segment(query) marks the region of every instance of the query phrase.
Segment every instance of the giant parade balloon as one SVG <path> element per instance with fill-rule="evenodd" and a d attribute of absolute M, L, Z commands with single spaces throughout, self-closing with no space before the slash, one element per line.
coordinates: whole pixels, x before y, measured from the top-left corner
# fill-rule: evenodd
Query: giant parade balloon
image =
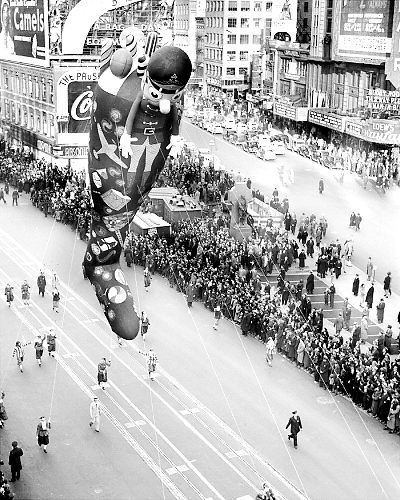
<path fill-rule="evenodd" d="M 83 261 L 83 273 L 91 282 L 111 328 L 118 336 L 128 340 L 135 338 L 139 330 L 139 319 L 132 294 L 120 264 L 120 258 L 130 223 L 159 175 L 169 154 L 177 154 L 182 141 L 179 135 L 179 117 L 177 107 L 191 74 L 192 67 L 188 55 L 178 47 L 166 46 L 156 50 L 157 36 L 153 33 L 149 34 L 140 54 L 140 42 L 145 39 L 139 29 L 126 29 L 121 35 L 120 46 L 114 53 L 110 41 L 104 43 L 100 66 L 100 78 L 94 91 L 89 144 L 88 165 L 92 203 L 92 218 L 90 237 Z"/>

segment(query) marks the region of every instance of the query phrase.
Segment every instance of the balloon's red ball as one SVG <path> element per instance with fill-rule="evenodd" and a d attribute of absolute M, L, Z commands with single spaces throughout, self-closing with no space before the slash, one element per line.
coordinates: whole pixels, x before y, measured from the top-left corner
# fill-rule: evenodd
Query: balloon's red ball
<path fill-rule="evenodd" d="M 131 70 L 133 61 L 131 54 L 125 49 L 121 48 L 121 49 L 116 50 L 112 57 L 110 61 L 110 69 L 113 75 L 120 78 L 123 78 L 127 76 Z"/>

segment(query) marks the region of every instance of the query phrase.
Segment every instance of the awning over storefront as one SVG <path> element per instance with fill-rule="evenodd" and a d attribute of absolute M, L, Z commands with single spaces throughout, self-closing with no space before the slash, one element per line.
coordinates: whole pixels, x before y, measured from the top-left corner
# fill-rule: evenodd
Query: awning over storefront
<path fill-rule="evenodd" d="M 294 106 L 291 102 L 275 102 L 274 104 L 273 111 L 276 115 L 296 121 L 307 121 L 307 117 L 309 108 L 305 107 Z"/>
<path fill-rule="evenodd" d="M 358 120 L 346 119 L 345 132 L 348 134 L 369 142 L 373 142 L 378 144 L 393 145 L 398 145 L 400 142 L 400 120 L 384 120 L 374 119 L 362 121 Z"/>
<path fill-rule="evenodd" d="M 343 133 L 345 126 L 345 117 L 340 115 L 335 114 L 331 112 L 327 109 L 319 108 L 321 109 L 310 109 L 308 113 L 308 121 L 315 124 L 320 125 Z"/>

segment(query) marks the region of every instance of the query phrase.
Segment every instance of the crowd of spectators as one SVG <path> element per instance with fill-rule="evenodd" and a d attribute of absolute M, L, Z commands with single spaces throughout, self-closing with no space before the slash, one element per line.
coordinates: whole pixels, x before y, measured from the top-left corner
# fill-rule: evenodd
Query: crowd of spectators
<path fill-rule="evenodd" d="M 0 468 L 0 500 L 9 500 L 13 499 L 15 495 L 14 494 L 10 489 L 10 485 L 4 474 L 2 470 Z M 4 462 L 0 460 L 0 466 L 2 466 Z"/>
<path fill-rule="evenodd" d="M 264 343 L 272 336 L 277 350 L 299 366 L 311 372 L 316 382 L 334 393 L 343 393 L 383 422 L 390 432 L 400 432 L 400 359 L 391 361 L 383 333 L 367 352 L 361 348 L 361 341 L 345 340 L 341 335 L 331 336 L 324 326 L 323 310 L 313 308 L 309 296 L 313 289 L 301 282 L 295 285 L 285 279 L 287 271 L 294 265 L 304 267 L 305 259 L 315 251 L 337 261 L 341 251 L 336 243 L 324 244 L 327 225 L 326 219 L 304 214 L 297 218 L 294 213 L 286 212 L 282 228 L 255 226 L 251 237 L 240 242 L 229 235 L 230 215 L 216 210 L 213 215 L 193 220 L 188 219 L 173 223 L 170 236 L 130 234 L 126 242 L 125 252 L 134 263 L 166 277 L 171 287 L 186 295 L 188 303 L 201 302 L 211 311 L 220 306 L 223 316 L 238 326 L 243 335 L 252 335 Z M 32 202 L 46 213 L 76 229 L 82 216 L 88 224 L 90 204 L 83 177 L 68 169 L 62 169 L 39 162 L 3 157 L 1 161 L 1 178 L 31 193 Z M 220 201 L 234 184 L 234 178 L 224 170 L 216 170 L 210 162 L 204 163 L 197 153 L 186 149 L 178 160 L 170 160 L 157 185 L 178 187 L 182 194 L 192 195 L 205 204 Z M 275 288 L 267 281 L 262 282 L 260 276 L 271 274 L 275 269 L 278 273 L 278 284 Z M 274 192 L 271 200 L 279 200 L 278 192 Z"/>

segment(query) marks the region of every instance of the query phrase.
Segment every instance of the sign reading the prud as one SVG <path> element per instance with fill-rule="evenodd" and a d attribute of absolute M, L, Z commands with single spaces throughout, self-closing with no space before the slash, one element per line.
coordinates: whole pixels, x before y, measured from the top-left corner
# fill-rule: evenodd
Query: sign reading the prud
<path fill-rule="evenodd" d="M 308 119 L 310 122 L 319 125 L 338 131 L 343 132 L 344 128 L 344 121 L 343 117 L 335 115 L 326 111 L 309 110 Z"/>

